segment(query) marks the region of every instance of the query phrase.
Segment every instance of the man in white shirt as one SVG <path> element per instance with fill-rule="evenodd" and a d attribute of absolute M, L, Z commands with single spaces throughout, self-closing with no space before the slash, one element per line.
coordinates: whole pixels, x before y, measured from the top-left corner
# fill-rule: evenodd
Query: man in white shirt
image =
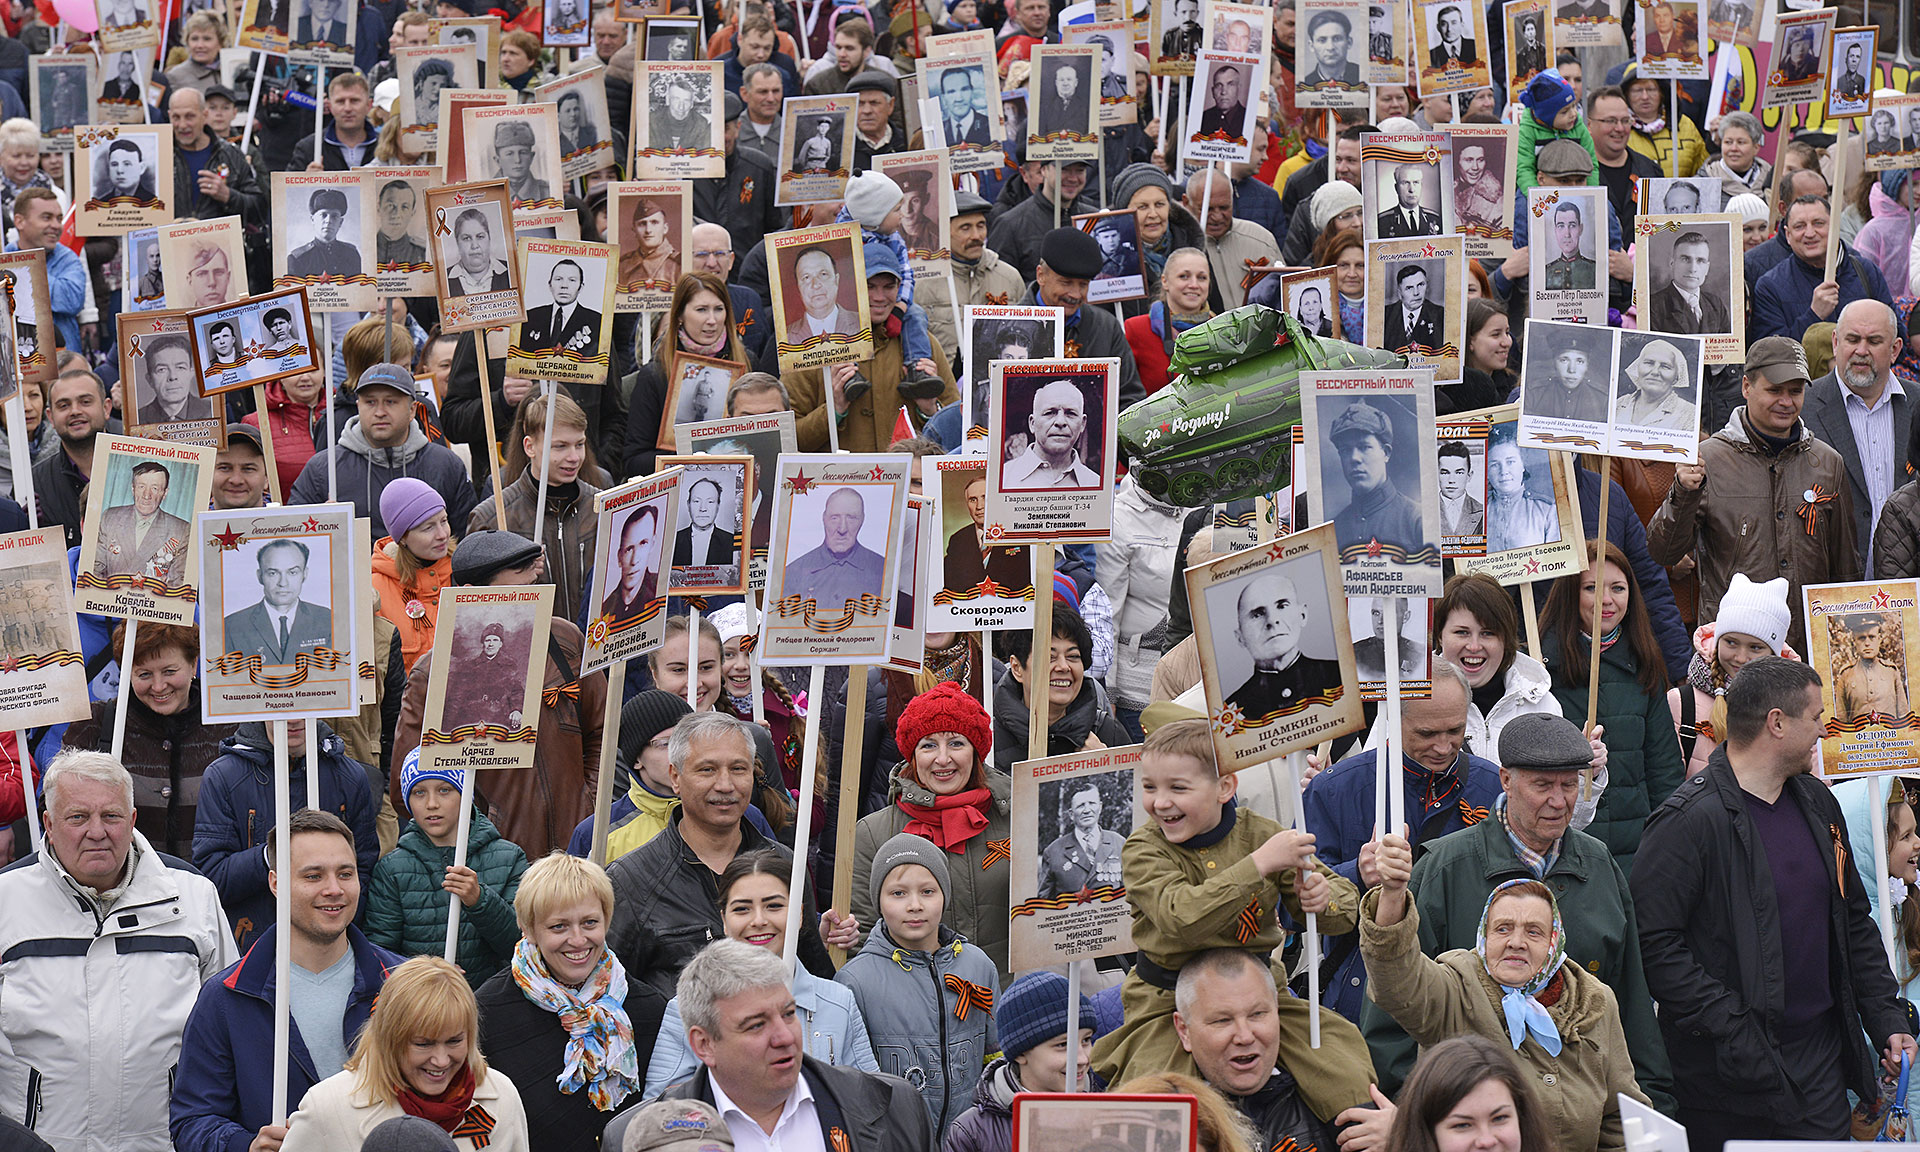
<path fill-rule="evenodd" d="M 1912 442 L 1912 407 L 1898 378 L 1890 371 L 1903 346 L 1892 310 L 1879 301 L 1863 300 L 1848 304 L 1838 315 L 1834 335 L 1835 355 L 1831 371 L 1808 386 L 1802 418 L 1810 432 L 1841 455 L 1848 478 L 1855 525 L 1855 540 L 1866 574 L 1872 578 L 1870 540 L 1881 511 L 1890 494 L 1910 478 L 1909 461 L 1919 459 Z"/>
<path fill-rule="evenodd" d="M 789 310 L 786 321 L 787 339 L 792 343 L 798 343 L 815 336 L 857 333 L 862 326 L 858 314 L 840 305 L 838 298 L 840 275 L 832 256 L 826 249 L 817 246 L 802 250 L 793 262 L 794 278 L 799 291 L 801 310 L 797 317 Z"/>
<path fill-rule="evenodd" d="M 1100 486 L 1100 473 L 1081 459 L 1080 444 L 1087 427 L 1084 396 L 1072 380 L 1062 379 L 1047 383 L 1034 393 L 1032 412 L 1028 419 L 1029 445 L 1020 455 L 1006 465 L 1002 475 L 1004 487 L 1011 489 L 1056 488 L 1091 488 Z"/>
<path fill-rule="evenodd" d="M 310 550 L 304 542 L 292 539 L 272 540 L 259 550 L 255 560 L 263 599 L 226 616 L 223 622 L 223 651 L 258 656 L 267 667 L 292 665 L 296 654 L 332 645 L 333 634 L 331 608 L 303 600 L 301 594 L 309 572 Z"/>

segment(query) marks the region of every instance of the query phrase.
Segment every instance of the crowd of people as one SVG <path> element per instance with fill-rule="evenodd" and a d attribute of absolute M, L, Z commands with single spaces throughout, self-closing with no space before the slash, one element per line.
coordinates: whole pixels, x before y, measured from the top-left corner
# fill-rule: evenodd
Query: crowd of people
<path fill-rule="evenodd" d="M 830 1149 L 837 1152 L 1010 1152 L 1022 1092 L 1191 1095 L 1206 1152 L 1624 1152 L 1623 1096 L 1682 1121 L 1697 1152 L 1737 1139 L 1841 1139 L 1878 1130 L 1916 1049 L 1920 844 L 1911 792 L 1816 777 L 1825 698 L 1868 718 L 1909 714 L 1901 631 L 1880 617 L 1849 623 L 1857 657 L 1836 685 L 1805 662 L 1804 586 L 1920 577 L 1920 431 L 1911 416 L 1910 173 L 1866 174 L 1815 133 L 1776 140 L 1746 111 L 1705 111 L 1706 84 L 1656 82 L 1589 50 L 1538 58 L 1518 102 L 1373 84 L 1361 109 L 1296 107 L 1296 0 L 1274 0 L 1267 62 L 1245 163 L 1185 165 L 1181 108 L 1149 60 L 1203 46 L 1197 4 L 1173 0 L 1163 36 L 1122 54 L 1135 122 L 1101 130 L 1099 162 L 1029 160 L 1018 136 L 999 170 L 962 177 L 949 203 L 948 276 L 913 276 L 901 209 L 930 191 L 875 170 L 876 158 L 913 149 L 903 86 L 934 35 L 985 30 L 1003 92 L 1019 102 L 1036 46 L 1060 41 L 1061 5 L 1043 0 L 904 0 L 815 14 L 775 1 L 691 6 L 657 51 L 724 62 L 724 174 L 690 181 L 689 265 L 662 315 L 618 315 L 606 384 L 541 386 L 417 296 L 334 317 L 330 367 L 224 397 L 211 507 L 229 511 L 339 499 L 371 523 L 372 550 L 351 565 L 374 603 L 372 703 L 316 726 L 207 722 L 198 627 L 80 616 L 91 714 L 68 724 L 1 734 L 0 1151 L 9 1152 Z M 1117 359 L 1122 407 L 1169 386 L 1180 335 L 1249 302 L 1248 265 L 1332 270 L 1332 293 L 1305 306 L 1309 333 L 1364 332 L 1369 239 L 1358 183 L 1365 135 L 1515 122 L 1522 184 L 1605 186 L 1615 250 L 1600 261 L 1617 325 L 1632 326 L 1635 188 L 1651 177 L 1713 176 L 1743 223 L 1746 361 L 1704 373 L 1697 463 L 1582 460 L 1574 473 L 1584 569 L 1518 595 L 1486 574 L 1452 573 L 1430 607 L 1428 692 L 1307 758 L 1297 787 L 1277 762 L 1219 771 L 1182 572 L 1217 555 L 1212 509 L 1176 506 L 1121 467 L 1109 541 L 1060 547 L 1049 631 L 926 632 L 920 670 L 830 667 L 822 695 L 752 659 L 758 621 L 740 597 L 669 600 L 661 645 L 615 679 L 579 671 L 595 604 L 596 494 L 654 471 L 673 424 L 669 380 L 683 355 L 739 365 L 715 415 L 791 414 L 800 451 L 965 453 L 966 307 L 1059 307 L 1066 356 Z M 172 131 L 179 217 L 242 220 L 249 259 L 231 292 L 272 282 L 270 174 L 437 163 L 400 126 L 395 48 L 434 42 L 434 20 L 494 16 L 503 30 L 489 79 L 528 101 L 560 76 L 597 68 L 607 96 L 616 165 L 568 183 L 580 237 L 617 240 L 607 184 L 625 174 L 637 66 L 657 45 L 609 6 L 365 0 L 347 69 L 314 70 L 262 52 L 223 72 L 234 31 L 222 6 L 171 13 L 141 105 Z M 8 249 L 46 252 L 52 382 L 22 385 L 25 446 L 0 442 L 0 531 L 48 526 L 78 552 L 99 436 L 128 430 L 117 317 L 165 289 L 120 236 L 75 236 L 68 166 L 42 135 L 28 61 L 94 51 L 88 35 L 45 4 L 0 11 L 0 215 Z M 421 753 L 442 588 L 554 586 L 532 768 L 458 772 Z M 1048 894 L 1124 888 L 1131 952 L 1028 972 L 1010 960 L 1015 764 L 1037 745 L 1054 755 L 1141 743 L 1135 811 L 1120 819 L 1097 788 L 1063 798 L 1058 842 L 1034 846 Z M 875 348 L 866 361 L 781 372 L 767 237 L 835 220 L 860 225 Z M 1530 295 L 1522 187 L 1512 257 L 1470 263 L 1462 380 L 1434 390 L 1440 415 L 1511 402 L 1519 383 Z M 785 99 L 855 96 L 854 154 L 844 202 L 777 206 Z M 1146 295 L 1091 304 L 1090 284 L 1131 245 Z M 944 123 L 946 142 L 992 143 L 966 92 Z M 1458 210 L 1499 221 L 1478 148 Z M 1094 1113 L 1074 1152 L 1146 1147 Z M 1135 212 L 1131 238 L 1059 224 L 1102 207 Z M 1494 537 L 1540 501 L 1501 505 L 1496 477 L 1480 525 Z M 285 750 L 296 811 L 277 828 L 274 761 Z M 591 30 L 577 51 L 543 45 L 543 20 Z M 602 828 L 594 807 L 608 741 L 614 802 Z M 1396 830 L 1375 807 L 1397 785 L 1409 820 Z M 1307 40 L 1329 51 L 1343 24 L 1321 15 Z M 842 778 L 857 799 L 840 859 Z M 276 1052 L 276 1000 L 290 1005 L 291 1039 Z M 972 534 L 983 577 L 1007 560 Z M 1521 475 L 1510 439 L 1488 461 Z"/>

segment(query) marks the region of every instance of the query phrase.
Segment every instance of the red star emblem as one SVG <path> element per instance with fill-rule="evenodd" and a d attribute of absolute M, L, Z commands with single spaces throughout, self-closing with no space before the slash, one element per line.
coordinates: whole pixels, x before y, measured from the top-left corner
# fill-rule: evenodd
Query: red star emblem
<path fill-rule="evenodd" d="M 150 331 L 154 333 L 159 333 L 164 331 L 164 322 L 156 320 L 152 322 Z"/>
<path fill-rule="evenodd" d="M 1286 546 L 1282 543 L 1277 541 L 1268 549 L 1267 558 L 1270 560 L 1278 560 L 1283 558 L 1286 551 Z"/>
<path fill-rule="evenodd" d="M 1876 592 L 1874 596 L 1870 598 L 1870 602 L 1874 608 L 1883 610 L 1890 607 L 1890 598 L 1887 592 L 1883 589 Z"/>
<path fill-rule="evenodd" d="M 979 587 L 980 592 L 983 597 L 1000 597 L 1004 596 L 1004 590 L 990 576 L 982 581 Z"/>
<path fill-rule="evenodd" d="M 9 673 L 17 671 L 19 666 L 19 661 L 17 657 L 13 656 L 9 656 L 0 661 L 0 672 Z"/>
<path fill-rule="evenodd" d="M 802 470 L 787 480 L 787 485 L 790 491 L 797 495 L 807 493 L 815 482 L 812 478 L 807 477 Z"/>
<path fill-rule="evenodd" d="M 1366 556 L 1370 559 L 1377 559 L 1382 555 L 1383 547 L 1376 538 L 1371 538 L 1366 548 Z"/>
<path fill-rule="evenodd" d="M 1171 430 L 1171 426 L 1170 422 L 1163 422 L 1159 429 L 1164 433 L 1169 433 Z"/>
<path fill-rule="evenodd" d="M 1075 893 L 1075 901 L 1082 904 L 1090 902 L 1093 898 L 1091 885 L 1083 885 L 1081 889 Z"/>
<path fill-rule="evenodd" d="M 302 525 L 302 530 L 309 533 L 315 533 L 321 531 L 321 526 L 317 519 L 310 516 Z"/>
<path fill-rule="evenodd" d="M 215 547 L 222 551 L 228 551 L 235 550 L 245 539 L 244 535 L 235 528 L 230 527 L 224 532 L 214 534 L 212 541 Z"/>
<path fill-rule="evenodd" d="M 881 465 L 876 465 L 869 471 L 869 478 L 876 481 L 885 480 L 885 466 Z"/>
<path fill-rule="evenodd" d="M 1530 574 L 1537 574 L 1540 570 L 1540 563 L 1537 558 L 1530 557 L 1526 563 L 1524 571 Z"/>

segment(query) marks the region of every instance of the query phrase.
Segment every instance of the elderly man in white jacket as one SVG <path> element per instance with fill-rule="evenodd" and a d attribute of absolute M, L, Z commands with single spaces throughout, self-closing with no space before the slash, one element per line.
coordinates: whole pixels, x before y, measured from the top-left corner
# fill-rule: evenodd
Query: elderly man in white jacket
<path fill-rule="evenodd" d="M 213 884 L 183 861 L 160 853 L 135 829 L 132 778 L 118 761 L 104 753 L 69 748 L 54 759 L 43 780 L 48 824 L 46 850 L 0 870 L 0 1050 L 0 1111 L 20 1119 L 58 1152 L 169 1152 L 169 1091 L 183 1030 L 202 983 L 234 961 L 237 953 Z"/>

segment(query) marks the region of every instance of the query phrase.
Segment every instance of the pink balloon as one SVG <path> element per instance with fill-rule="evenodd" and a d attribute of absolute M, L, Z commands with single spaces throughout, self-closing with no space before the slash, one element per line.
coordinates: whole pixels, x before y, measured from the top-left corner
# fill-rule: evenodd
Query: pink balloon
<path fill-rule="evenodd" d="M 96 10 L 90 0 L 52 0 L 53 5 L 62 22 L 73 26 L 84 32 L 91 33 L 98 31 L 98 20 Z"/>

